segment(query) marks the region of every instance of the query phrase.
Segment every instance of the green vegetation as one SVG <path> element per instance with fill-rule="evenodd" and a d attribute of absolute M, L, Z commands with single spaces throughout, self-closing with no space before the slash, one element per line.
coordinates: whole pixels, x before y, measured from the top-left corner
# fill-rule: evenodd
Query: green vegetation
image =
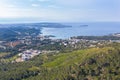
<path fill-rule="evenodd" d="M 92 40 L 119 40 L 120 38 L 120 37 L 117 37 L 112 35 L 109 35 L 105 36 L 78 36 L 77 39 L 81 39 Z"/>
<path fill-rule="evenodd" d="M 115 44 L 117 43 L 100 48 L 95 48 L 80 50 L 75 51 L 66 53 L 58 53 L 42 54 L 38 56 L 37 56 L 29 61 L 27 61 L 20 63 L 0 63 L 0 80 L 120 80 L 120 44 Z"/>
<path fill-rule="evenodd" d="M 0 40 L 9 41 L 13 41 L 18 40 L 18 37 L 33 36 L 31 35 L 35 36 L 33 35 L 38 35 L 40 32 L 40 30 L 38 29 L 26 27 L 22 27 L 22 28 L 18 26 L 19 27 L 14 27 L 4 28 L 0 28 Z"/>
<path fill-rule="evenodd" d="M 10 53 L 6 53 L 0 52 L 0 58 L 1 58 L 9 54 Z"/>

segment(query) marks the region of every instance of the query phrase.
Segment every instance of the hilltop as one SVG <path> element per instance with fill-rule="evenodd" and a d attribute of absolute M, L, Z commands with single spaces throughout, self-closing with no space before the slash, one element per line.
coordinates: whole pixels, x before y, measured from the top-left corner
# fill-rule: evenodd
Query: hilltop
<path fill-rule="evenodd" d="M 58 53 L 44 54 L 37 56 L 29 61 L 24 62 L 20 63 L 16 63 L 12 64 L 13 63 L 7 64 L 0 64 L 0 80 L 119 80 L 120 78 L 120 44 L 116 43 L 112 44 L 99 48 L 91 48 L 87 49 L 79 50 L 74 51 L 65 53 Z"/>

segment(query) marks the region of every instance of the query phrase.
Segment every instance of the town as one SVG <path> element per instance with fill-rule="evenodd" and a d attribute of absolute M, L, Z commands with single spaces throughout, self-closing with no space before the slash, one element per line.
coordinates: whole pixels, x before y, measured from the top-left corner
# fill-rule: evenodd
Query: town
<path fill-rule="evenodd" d="M 30 36 L 21 37 L 23 38 L 18 38 L 18 40 L 12 41 L 0 41 L 0 51 L 3 52 L 10 52 L 12 53 L 8 55 L 10 56 L 5 56 L 5 58 L 11 57 L 14 56 L 18 55 L 17 56 L 12 62 L 21 62 L 29 60 L 40 54 L 47 53 L 56 53 L 70 51 L 82 49 L 96 47 L 101 47 L 107 44 L 112 44 L 110 43 L 116 42 L 120 43 L 120 38 L 119 33 L 117 34 L 113 34 L 111 37 L 111 35 L 99 37 L 95 36 L 82 36 L 72 37 L 68 39 L 54 39 L 53 37 L 44 35 L 40 35 L 34 36 L 35 37 L 28 35 Z M 108 38 L 103 38 L 106 37 Z"/>

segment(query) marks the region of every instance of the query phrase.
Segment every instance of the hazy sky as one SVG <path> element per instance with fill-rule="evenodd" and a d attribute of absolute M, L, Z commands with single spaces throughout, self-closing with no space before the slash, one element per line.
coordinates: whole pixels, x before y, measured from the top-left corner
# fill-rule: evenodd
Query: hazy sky
<path fill-rule="evenodd" d="M 97 21 L 120 21 L 120 0 L 0 0 L 0 22 L 22 22 L 29 21 L 33 22 L 40 21 L 48 21 L 55 22 L 53 21 L 64 22 L 74 22 Z"/>

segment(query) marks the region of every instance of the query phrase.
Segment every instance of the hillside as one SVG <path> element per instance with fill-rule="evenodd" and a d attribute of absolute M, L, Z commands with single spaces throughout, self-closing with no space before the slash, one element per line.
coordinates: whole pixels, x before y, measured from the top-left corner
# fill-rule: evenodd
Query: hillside
<path fill-rule="evenodd" d="M 27 23 L 23 24 L 0 24 L 0 40 L 10 41 L 14 41 L 19 39 L 17 38 L 22 38 L 26 36 L 36 36 L 42 33 L 41 32 L 41 31 L 43 27 L 50 28 L 61 28 L 70 27 L 72 26 L 65 25 L 58 23 Z"/>
<path fill-rule="evenodd" d="M 75 51 L 66 53 L 48 54 L 44 54 L 40 55 L 29 61 L 23 62 L 24 63 L 4 64 L 0 63 L 0 80 L 120 80 L 120 45 L 118 44 L 113 44 L 108 46 L 100 48 L 92 48 L 88 49 L 80 50 Z"/>

